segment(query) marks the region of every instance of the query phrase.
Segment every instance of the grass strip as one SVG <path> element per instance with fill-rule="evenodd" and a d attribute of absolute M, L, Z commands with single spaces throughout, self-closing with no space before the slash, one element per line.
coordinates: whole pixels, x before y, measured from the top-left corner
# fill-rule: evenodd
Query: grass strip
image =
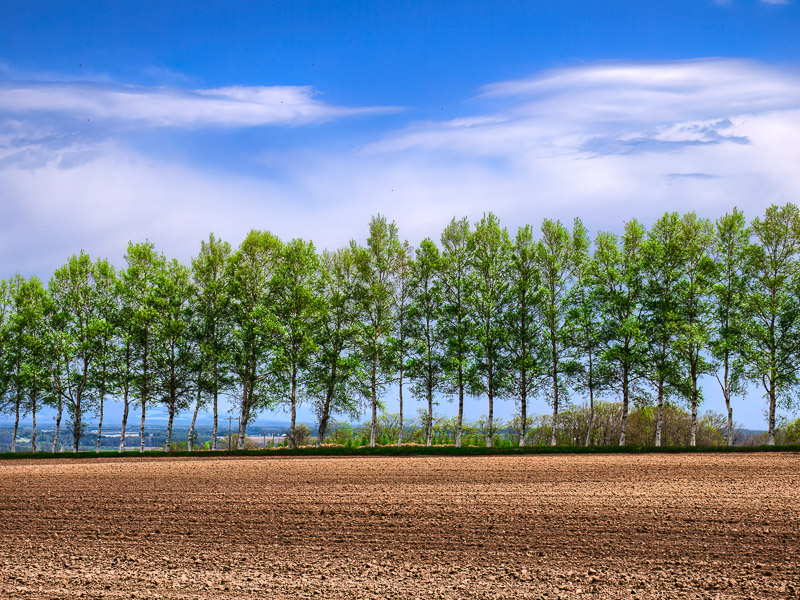
<path fill-rule="evenodd" d="M 506 456 L 529 455 L 586 454 L 726 453 L 779 452 L 800 452 L 800 444 L 767 446 L 699 446 L 695 447 L 605 446 L 581 447 L 555 446 L 494 447 L 469 446 L 460 448 L 446 445 L 426 446 L 406 445 L 402 446 L 350 447 L 339 446 L 305 447 L 292 449 L 281 447 L 255 450 L 175 451 L 152 450 L 143 452 L 137 450 L 119 451 L 45 452 L 32 452 L 0 453 L 0 460 L 19 459 L 89 459 L 124 457 L 168 458 L 175 457 L 215 458 L 228 457 L 261 457 L 268 458 L 303 457 L 416 456 Z"/>

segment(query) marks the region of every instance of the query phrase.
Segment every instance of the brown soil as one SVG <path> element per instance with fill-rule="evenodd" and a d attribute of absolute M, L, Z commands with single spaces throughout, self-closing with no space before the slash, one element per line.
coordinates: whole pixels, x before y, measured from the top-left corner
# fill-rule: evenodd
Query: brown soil
<path fill-rule="evenodd" d="M 554 598 L 790 598 L 800 596 L 800 456 L 794 454 L 549 456 L 444 458 L 214 459 L 167 458 L 103 460 L 3 461 L 0 465 L 0 598 L 10 598 Z"/>

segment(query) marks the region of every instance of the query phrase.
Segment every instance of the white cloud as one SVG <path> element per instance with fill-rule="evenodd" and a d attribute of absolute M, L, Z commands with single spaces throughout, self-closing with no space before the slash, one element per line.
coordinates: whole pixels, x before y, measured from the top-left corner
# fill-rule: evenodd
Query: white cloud
<path fill-rule="evenodd" d="M 34 167 L 14 163 L 0 170 L 0 189 L 4 190 L 4 219 L 0 220 L 0 277 L 5 277 L 17 270 L 47 278 L 69 255 L 83 248 L 93 256 L 107 257 L 118 267 L 124 266 L 122 258 L 128 242 L 148 239 L 169 256 L 187 262 L 199 249 L 200 241 L 213 232 L 237 245 L 251 228 L 270 230 L 284 238 L 304 236 L 316 240 L 327 226 L 317 221 L 312 213 L 297 205 L 287 189 L 272 182 L 160 160 L 156 161 L 107 141 L 92 158 L 69 168 L 60 168 L 61 159 Z"/>
<path fill-rule="evenodd" d="M 486 86 L 481 98 L 498 102 L 500 106 L 488 114 L 442 122 L 417 124 L 368 147 L 367 151 L 383 151 L 449 149 L 457 153 L 494 154 L 515 154 L 530 148 L 547 155 L 573 150 L 583 142 L 611 137 L 619 141 L 658 139 L 658 129 L 706 127 L 706 135 L 712 136 L 729 126 L 728 120 L 733 116 L 791 109 L 800 106 L 800 74 L 744 61 L 714 59 L 707 60 L 646 64 L 611 63 L 549 72 L 530 79 L 502 82 Z"/>
<path fill-rule="evenodd" d="M 511 229 L 526 222 L 537 226 L 544 216 L 569 221 L 579 215 L 591 229 L 617 228 L 634 216 L 648 223 L 666 210 L 693 210 L 713 218 L 737 205 L 753 217 L 771 202 L 800 201 L 800 146 L 800 79 L 795 71 L 742 61 L 716 59 L 653 64 L 609 63 L 548 72 L 528 79 L 490 84 L 468 105 L 485 109 L 448 121 L 413 123 L 352 152 L 332 152 L 319 148 L 276 148 L 263 157 L 264 172 L 245 175 L 193 164 L 186 158 L 156 159 L 112 139 L 89 143 L 60 129 L 58 123 L 17 118 L 0 127 L 0 187 L 4 195 L 4 218 L 0 224 L 0 267 L 4 276 L 17 268 L 46 274 L 81 246 L 119 264 L 127 241 L 150 238 L 171 255 L 187 260 L 211 230 L 237 244 L 251 227 L 268 229 L 284 237 L 312 238 L 318 246 L 337 247 L 352 238 L 364 239 L 368 217 L 380 211 L 399 223 L 402 235 L 415 243 L 425 236 L 436 237 L 451 217 L 495 211 Z M 228 102 L 271 104 L 272 95 L 254 93 L 254 88 L 228 88 L 222 93 Z M 193 102 L 221 94 L 192 92 Z M 28 241 L 42 240 L 34 250 Z"/>
<path fill-rule="evenodd" d="M 99 121 L 123 126 L 178 127 L 184 128 L 205 127 L 249 127 L 269 125 L 297 125 L 320 122 L 346 116 L 397 110 L 391 107 L 343 107 L 332 105 L 318 99 L 313 88 L 306 86 L 238 86 L 208 89 L 187 90 L 167 87 L 144 87 L 78 82 L 8 82 L 0 85 L 0 111 L 16 116 L 30 118 L 34 113 L 60 115 L 82 122 Z"/>
<path fill-rule="evenodd" d="M 484 113 L 447 121 L 415 123 L 361 149 L 365 156 L 390 158 L 396 164 L 417 165 L 411 181 L 430 178 L 445 183 L 455 208 L 480 204 L 507 217 L 510 224 L 539 221 L 543 216 L 581 216 L 590 226 L 619 228 L 623 221 L 635 216 L 649 221 L 665 210 L 693 210 L 715 217 L 736 204 L 753 216 L 771 202 L 800 201 L 800 175 L 792 165 L 800 161 L 800 148 L 793 141 L 800 132 L 800 77 L 796 70 L 774 68 L 750 61 L 709 59 L 661 63 L 607 63 L 547 72 L 528 79 L 496 83 L 486 86 L 477 101 L 489 106 Z M 418 190 L 420 207 L 435 204 L 442 195 Z"/>

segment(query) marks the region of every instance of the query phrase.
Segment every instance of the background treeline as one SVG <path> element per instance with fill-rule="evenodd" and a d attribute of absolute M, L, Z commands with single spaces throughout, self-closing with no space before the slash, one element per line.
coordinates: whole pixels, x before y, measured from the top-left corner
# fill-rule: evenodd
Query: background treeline
<path fill-rule="evenodd" d="M 16 418 L 36 414 L 46 405 L 56 408 L 55 441 L 63 419 L 77 451 L 86 418 L 98 417 L 97 446 L 102 436 L 104 404 L 111 399 L 122 404 L 121 441 L 125 436 L 131 404 L 141 409 L 140 438 L 143 450 L 147 408 L 160 403 L 169 414 L 164 448 L 169 451 L 174 416 L 191 409 L 190 443 L 198 411 L 210 406 L 214 420 L 212 446 L 216 446 L 219 396 L 230 397 L 239 412 L 238 446 L 243 448 L 246 428 L 260 410 L 285 405 L 291 416 L 289 446 L 297 443 L 296 410 L 300 402 L 310 405 L 318 416 L 318 444 L 327 437 L 335 415 L 356 420 L 364 409 L 370 417 L 368 444 L 388 439 L 381 429 L 384 396 L 390 387 L 399 391 L 396 444 L 404 441 L 403 393 L 425 401 L 424 444 L 434 444 L 437 399 L 446 396 L 458 403 L 450 438 L 459 447 L 467 435 L 462 411 L 468 398 L 486 404 L 487 416 L 479 431 L 486 446 L 509 428 L 494 418 L 494 399 L 513 399 L 519 407 L 514 433 L 517 443 L 561 443 L 608 444 L 643 443 L 696 445 L 706 429 L 697 409 L 702 402 L 701 375 L 714 376 L 727 405 L 726 444 L 735 442 L 731 399 L 755 383 L 766 399 L 769 445 L 775 442 L 777 406 L 791 407 L 800 383 L 800 213 L 795 205 L 774 206 L 749 223 L 737 209 L 715 221 L 668 212 L 647 231 L 636 219 L 625 224 L 622 235 L 602 231 L 593 241 L 578 218 L 571 227 L 546 219 L 538 231 L 527 225 L 510 234 L 491 213 L 472 225 L 465 219 L 452 219 L 437 241 L 425 238 L 416 249 L 400 239 L 397 227 L 380 216 L 372 218 L 366 243 L 318 253 L 312 243 L 298 239 L 285 242 L 268 232 L 252 230 L 237 249 L 211 235 L 188 266 L 166 257 L 149 242 L 129 244 L 122 271 L 80 252 L 55 272 L 46 287 L 39 278 L 16 275 L 0 283 L 0 390 L 3 410 Z M 543 396 L 553 409 L 545 424 L 529 418 L 528 402 Z M 585 403 L 585 423 L 576 428 L 570 403 L 580 397 Z M 681 435 L 673 433 L 671 415 L 678 406 L 687 408 Z M 610 406 L 617 407 L 614 428 L 603 427 Z M 646 412 L 653 423 L 644 428 L 634 421 Z"/>

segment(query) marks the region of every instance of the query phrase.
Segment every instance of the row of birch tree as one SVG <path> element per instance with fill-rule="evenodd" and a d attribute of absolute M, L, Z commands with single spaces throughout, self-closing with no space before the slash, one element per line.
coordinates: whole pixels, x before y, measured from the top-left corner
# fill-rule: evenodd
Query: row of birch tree
<path fill-rule="evenodd" d="M 702 375 L 717 381 L 727 406 L 727 443 L 733 436 L 732 399 L 757 386 L 766 400 L 770 444 L 774 443 L 776 408 L 792 406 L 800 381 L 800 213 L 795 205 L 774 206 L 750 222 L 736 209 L 713 222 L 693 214 L 666 213 L 648 230 L 635 219 L 624 224 L 622 233 L 601 232 L 592 240 L 579 218 L 570 226 L 544 219 L 538 232 L 526 224 L 511 235 L 490 212 L 472 226 L 466 218 L 451 220 L 437 241 L 425 238 L 416 248 L 401 240 L 397 226 L 379 215 L 370 221 L 367 243 L 319 253 L 311 242 L 297 239 L 286 242 L 266 231 L 252 230 L 236 250 L 212 234 L 188 266 L 165 256 L 150 243 L 130 243 L 119 273 L 106 259 L 93 260 L 82 251 L 56 270 L 46 287 L 39 278 L 16 275 L 0 282 L 0 400 L 3 410 L 16 416 L 13 452 L 19 418 L 32 415 L 36 449 L 36 417 L 45 405 L 56 409 L 54 444 L 63 421 L 71 431 L 75 451 L 89 417 L 98 419 L 97 450 L 102 436 L 104 407 L 110 401 L 122 403 L 121 451 L 132 405 L 139 409 L 141 450 L 148 407 L 158 404 L 167 409 L 167 451 L 175 416 L 192 410 L 191 441 L 199 410 L 212 411 L 216 446 L 220 396 L 229 397 L 239 410 L 239 447 L 244 444 L 246 427 L 261 410 L 285 407 L 291 416 L 289 442 L 293 447 L 298 404 L 311 405 L 317 416 L 320 442 L 337 414 L 355 419 L 365 409 L 371 417 L 370 444 L 375 445 L 377 422 L 390 390 L 397 392 L 401 433 L 405 393 L 426 402 L 426 442 L 431 445 L 435 404 L 444 397 L 457 402 L 455 445 L 461 445 L 464 404 L 469 399 L 487 404 L 486 444 L 493 444 L 495 399 L 512 399 L 518 405 L 523 444 L 531 399 L 545 398 L 552 410 L 552 442 L 555 446 L 561 408 L 581 398 L 590 414 L 586 444 L 590 443 L 595 402 L 602 395 L 622 402 L 621 446 L 626 443 L 626 423 L 631 404 L 656 406 L 655 444 L 660 446 L 665 402 L 685 403 L 691 414 L 690 444 L 695 445 L 698 408 L 703 401 Z"/>

